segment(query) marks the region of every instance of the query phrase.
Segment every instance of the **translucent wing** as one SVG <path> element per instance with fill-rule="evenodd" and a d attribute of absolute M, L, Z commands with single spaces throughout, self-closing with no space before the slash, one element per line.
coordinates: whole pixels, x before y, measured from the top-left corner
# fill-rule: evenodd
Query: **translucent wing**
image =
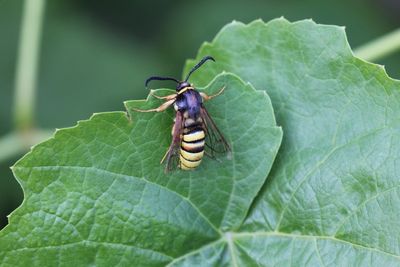
<path fill-rule="evenodd" d="M 183 130 L 183 125 L 184 121 L 182 113 L 178 111 L 177 110 L 174 125 L 172 131 L 172 140 L 170 146 L 165 155 L 161 161 L 162 164 L 166 159 L 166 164 L 165 171 L 166 173 L 178 167 L 181 142 L 181 137 Z"/>
<path fill-rule="evenodd" d="M 229 144 L 226 140 L 221 132 L 218 128 L 213 120 L 204 106 L 202 106 L 201 109 L 201 116 L 203 120 L 204 126 L 206 133 L 206 145 L 207 151 L 209 155 L 210 156 L 214 158 L 215 157 L 215 153 L 228 153 L 228 157 L 230 155 L 231 151 L 230 145 Z"/>

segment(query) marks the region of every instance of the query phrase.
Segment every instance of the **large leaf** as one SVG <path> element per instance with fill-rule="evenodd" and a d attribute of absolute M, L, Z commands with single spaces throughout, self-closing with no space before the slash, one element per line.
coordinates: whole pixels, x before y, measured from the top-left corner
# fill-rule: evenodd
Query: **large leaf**
<path fill-rule="evenodd" d="M 223 29 L 213 42 L 204 44 L 200 50 L 197 60 L 189 61 L 186 71 L 205 54 L 215 55 L 218 63 L 192 76 L 196 84 L 204 84 L 206 77 L 214 75 L 223 70 L 236 73 L 257 88 L 265 89 L 271 97 L 278 125 L 282 126 L 284 134 L 281 148 L 268 179 L 240 230 L 227 236 L 228 249 L 222 250 L 223 243 L 216 243 L 185 258 L 180 263 L 198 263 L 206 259 L 214 259 L 215 255 L 225 253 L 232 256 L 227 261 L 237 266 L 315 266 L 400 266 L 400 82 L 388 78 L 382 67 L 368 63 L 354 57 L 348 45 L 343 28 L 333 26 L 318 25 L 311 21 L 290 23 L 284 19 L 278 19 L 266 24 L 261 21 L 256 21 L 248 25 L 234 22 Z"/>
<path fill-rule="evenodd" d="M 232 146 L 232 158 L 220 157 L 216 160 L 205 158 L 199 168 L 192 172 L 176 171 L 165 175 L 163 166 L 159 163 L 170 143 L 173 114 L 172 110 L 157 114 L 132 112 L 131 107 L 147 108 L 159 106 L 161 101 L 151 96 L 147 101 L 131 101 L 126 103 L 130 118 L 123 112 L 96 114 L 89 120 L 80 122 L 73 128 L 58 130 L 53 138 L 37 146 L 13 167 L 14 173 L 24 190 L 26 200 L 10 217 L 10 223 L 0 234 L 0 266 L 86 266 L 90 265 L 111 266 L 155 266 L 164 265 L 212 242 L 222 240 L 224 231 L 238 229 L 242 223 L 253 200 L 264 183 L 280 145 L 282 132 L 276 125 L 271 103 L 265 92 L 257 91 L 233 74 L 221 74 L 203 90 L 209 94 L 216 93 L 222 86 L 226 87 L 223 94 L 206 103 L 209 111 Z M 168 94 L 171 90 L 157 90 L 156 94 Z"/>

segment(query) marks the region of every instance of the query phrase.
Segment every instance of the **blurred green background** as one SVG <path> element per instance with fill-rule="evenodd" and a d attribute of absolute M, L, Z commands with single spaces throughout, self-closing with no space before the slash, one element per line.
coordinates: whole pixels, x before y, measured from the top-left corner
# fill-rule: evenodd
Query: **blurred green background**
<path fill-rule="evenodd" d="M 73 126 L 77 121 L 89 118 L 92 113 L 119 110 L 124 110 L 123 100 L 143 98 L 148 94 L 144 87 L 144 81 L 148 76 L 157 75 L 180 77 L 185 59 L 194 57 L 203 41 L 210 41 L 222 26 L 234 20 L 246 22 L 261 18 L 265 21 L 282 16 L 292 21 L 309 18 L 319 23 L 346 26 L 349 43 L 354 48 L 400 27 L 400 0 L 331 1 L 265 0 L 241 1 L 228 0 L 216 1 L 206 0 L 193 2 L 180 0 L 171 1 L 96 1 L 60 0 L 58 1 L 47 1 L 43 26 L 35 117 L 37 127 L 51 129 Z M 19 0 L 0 0 L 0 138 L 13 130 L 12 108 L 17 52 L 23 2 Z M 22 202 L 23 194 L 9 168 L 22 154 L 0 162 L 0 230 L 7 224 L 6 216 Z M 384 64 L 390 76 L 400 78 L 400 53 L 396 53 L 375 63 Z M 155 82 L 151 87 L 156 87 L 162 83 Z"/>

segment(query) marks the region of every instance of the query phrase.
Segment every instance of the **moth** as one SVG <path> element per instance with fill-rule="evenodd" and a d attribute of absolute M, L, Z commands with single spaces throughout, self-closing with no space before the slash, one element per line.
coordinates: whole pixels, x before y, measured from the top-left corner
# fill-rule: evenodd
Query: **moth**
<path fill-rule="evenodd" d="M 219 95 L 224 91 L 225 87 L 223 87 L 214 95 L 208 96 L 203 92 L 199 92 L 188 80 L 191 74 L 203 65 L 206 61 L 211 60 L 215 62 L 214 58 L 210 56 L 206 56 L 192 68 L 184 80 L 180 81 L 174 78 L 166 77 L 152 76 L 145 81 L 146 88 L 150 81 L 157 80 L 170 80 L 177 83 L 176 89 L 176 93 L 165 96 L 157 96 L 153 94 L 154 97 L 165 100 L 163 104 L 156 108 L 147 110 L 133 109 L 138 112 L 161 112 L 167 109 L 168 107 L 173 106 L 176 112 L 174 122 L 172 129 L 172 138 L 171 143 L 160 163 L 166 162 L 165 172 L 168 172 L 177 167 L 183 170 L 193 170 L 199 166 L 205 154 L 214 157 L 214 152 L 225 153 L 230 153 L 231 149 L 229 144 L 221 132 L 203 104 L 203 102 L 211 99 Z"/>

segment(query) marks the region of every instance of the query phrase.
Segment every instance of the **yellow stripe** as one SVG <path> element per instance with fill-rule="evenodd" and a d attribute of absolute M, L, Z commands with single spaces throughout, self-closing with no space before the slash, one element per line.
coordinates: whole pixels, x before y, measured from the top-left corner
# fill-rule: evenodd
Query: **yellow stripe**
<path fill-rule="evenodd" d="M 188 150 L 195 149 L 200 147 L 204 147 L 205 143 L 204 139 L 203 141 L 198 142 L 194 143 L 190 143 L 182 142 L 182 147 Z"/>
<path fill-rule="evenodd" d="M 179 91 L 178 90 L 178 94 L 181 94 L 190 89 L 194 89 L 192 88 L 194 87 L 189 86 L 185 87 Z"/>
<path fill-rule="evenodd" d="M 191 168 L 187 167 L 181 163 L 180 163 L 179 167 L 183 170 L 192 171 L 190 170 L 195 170 L 195 168 Z"/>
<path fill-rule="evenodd" d="M 200 165 L 201 161 L 201 159 L 197 161 L 189 161 L 185 159 L 181 154 L 180 157 L 181 165 L 180 163 L 181 168 L 184 167 L 186 167 L 186 169 L 190 168 L 194 168 Z"/>
<path fill-rule="evenodd" d="M 184 141 L 190 142 L 199 140 L 204 138 L 205 136 L 204 131 L 199 131 L 192 133 L 188 134 L 184 134 L 183 138 L 183 142 Z"/>
<path fill-rule="evenodd" d="M 183 157 L 188 160 L 193 161 L 197 161 L 202 159 L 204 154 L 204 150 L 200 152 L 196 153 L 194 153 L 188 152 L 182 149 L 181 148 L 180 152 Z"/>

